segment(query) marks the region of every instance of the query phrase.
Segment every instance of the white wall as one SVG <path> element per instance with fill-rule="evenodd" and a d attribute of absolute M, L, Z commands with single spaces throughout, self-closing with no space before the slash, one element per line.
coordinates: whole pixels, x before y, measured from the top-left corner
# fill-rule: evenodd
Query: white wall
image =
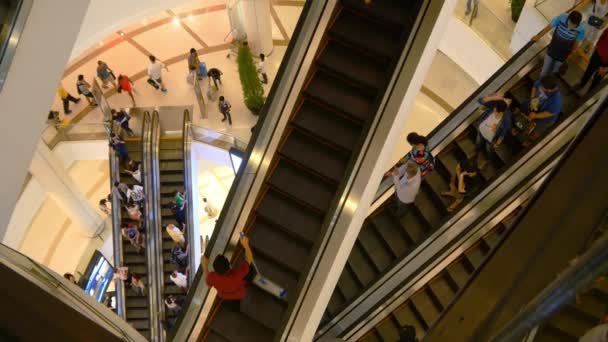
<path fill-rule="evenodd" d="M 472 30 L 461 21 L 452 15 L 448 21 L 447 29 L 439 45 L 439 50 L 448 56 L 475 80 L 478 84 L 482 84 L 499 68 L 506 62 Z"/>
<path fill-rule="evenodd" d="M 89 9 L 85 16 L 80 33 L 71 53 L 70 59 L 76 58 L 85 50 L 93 46 L 110 35 L 131 24 L 151 16 L 159 14 L 164 11 L 194 1 L 191 0 L 92 0 Z M 226 2 L 223 0 L 210 0 L 202 1 L 198 0 L 197 3 L 213 5 Z"/>
<path fill-rule="evenodd" d="M 74 161 L 83 160 L 108 160 L 109 156 L 109 148 L 108 141 L 104 140 L 93 140 L 89 141 L 79 141 L 61 142 L 53 149 L 53 153 L 63 164 L 67 170 Z"/>
<path fill-rule="evenodd" d="M 24 236 L 34 217 L 42 205 L 46 197 L 45 191 L 35 178 L 31 178 L 19 199 L 11 216 L 7 230 L 2 243 L 14 249 L 19 249 L 24 237 Z"/>
<path fill-rule="evenodd" d="M 512 37 L 510 47 L 511 52 L 515 53 L 531 40 L 531 38 L 547 26 L 549 22 L 534 6 L 534 1 L 527 1 L 516 25 Z"/>
<path fill-rule="evenodd" d="M 35 0 L 33 4 L 15 54 L 10 66 L 4 87 L 0 92 L 0 110 L 2 114 L 2 134 L 0 134 L 0 152 L 5 162 L 0 179 L 0 186 L 2 193 L 0 200 L 0 236 L 4 241 L 4 236 L 26 175 L 35 148 L 45 124 L 46 116 L 55 96 L 56 89 L 79 31 L 81 22 L 87 9 L 90 0 Z"/>

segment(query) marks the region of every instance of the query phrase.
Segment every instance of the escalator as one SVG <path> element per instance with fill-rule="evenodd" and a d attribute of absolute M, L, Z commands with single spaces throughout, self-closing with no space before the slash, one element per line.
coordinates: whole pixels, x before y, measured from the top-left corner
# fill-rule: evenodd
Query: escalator
<path fill-rule="evenodd" d="M 148 250 L 144 249 L 140 252 L 130 243 L 128 239 L 122 236 L 120 229 L 132 223 L 141 227 L 142 223 L 132 220 L 129 216 L 124 204 L 119 199 L 113 198 L 112 204 L 113 208 L 113 213 L 121 213 L 118 220 L 113 219 L 114 228 L 112 233 L 115 235 L 114 242 L 121 241 L 121 248 L 114 248 L 115 255 L 120 255 L 115 259 L 116 267 L 121 266 L 128 267 L 129 273 L 136 273 L 143 276 L 144 280 L 149 286 Z M 117 291 L 118 295 L 122 297 L 117 300 L 124 302 L 124 319 L 141 334 L 149 340 L 151 339 L 150 305 L 149 290 L 143 295 L 126 286 L 116 284 L 121 287 L 121 291 Z M 144 139 L 141 137 L 137 138 L 129 138 L 126 142 L 130 158 L 141 163 L 142 175 L 146 172 L 143 158 L 144 152 Z M 130 174 L 125 171 L 123 165 L 119 165 L 117 157 L 112 152 L 112 168 L 119 169 L 119 180 L 114 177 L 115 173 L 113 172 L 111 182 L 118 181 L 124 183 L 130 187 L 135 184 L 139 184 Z M 148 128 L 149 122 L 149 116 L 146 112 L 144 120 L 144 132 Z M 146 212 L 147 208 L 142 209 L 143 218 L 147 218 Z M 148 227 L 144 227 L 144 231 L 148 232 Z M 145 182 L 145 177 L 142 176 L 142 182 Z M 144 225 L 149 221 L 146 219 Z"/>
<path fill-rule="evenodd" d="M 463 217 L 483 214 L 487 204 L 477 205 L 467 203 L 485 198 L 498 196 L 487 190 L 498 186 L 535 158 L 534 149 L 544 144 L 558 142 L 560 135 L 572 135 L 591 112 L 589 108 L 593 107 L 606 89 L 594 89 L 583 95 L 575 92 L 574 87 L 583 74 L 584 62 L 579 56 L 572 61 L 566 74 L 556 78 L 563 97 L 562 112 L 558 121 L 553 127 L 555 137 L 549 132 L 535 141 L 531 141 L 522 134 L 514 135 L 508 134 L 485 169 L 481 170 L 482 183 L 477 190 L 467 197 L 456 211 L 450 213 L 447 209 L 452 200 L 440 195 L 442 191 L 448 190 L 448 183 L 455 174 L 456 164 L 460 161 L 474 159 L 478 119 L 483 110 L 473 108 L 477 106 L 477 99 L 492 93 L 500 93 L 512 100 L 510 107 L 515 117 L 521 115 L 520 107 L 529 99 L 533 84 L 539 77 L 541 61 L 546 43 L 531 43 L 527 45 L 460 106 L 438 127 L 429 134 L 430 146 L 437 157 L 435 171 L 428 174 L 423 180 L 413 208 L 404 216 L 398 215 L 391 204 L 394 200 L 391 179 L 383 181 L 372 211 L 365 221 L 329 303 L 317 337 L 327 337 L 341 335 L 352 324 L 365 318 L 365 312 L 384 300 L 378 292 L 387 296 L 399 286 L 400 281 L 393 280 L 394 288 L 384 285 L 406 265 L 416 259 L 425 250 L 441 241 L 441 234 L 455 236 L 448 231 L 464 222 L 469 225 L 475 221 L 463 221 Z M 470 114 L 457 125 L 459 115 L 466 114 L 467 109 Z M 564 128 L 569 122 L 575 125 L 566 132 Z M 562 139 L 560 144 L 566 145 L 569 139 Z M 402 273 L 401 279 L 405 280 L 409 275 Z M 424 265 L 424 260 L 420 260 L 420 266 Z M 447 129 L 450 133 L 441 133 Z"/>
<path fill-rule="evenodd" d="M 524 324 L 527 328 L 543 315 L 547 315 L 559 308 L 559 303 L 575 294 L 573 288 L 553 288 L 558 297 L 542 297 L 548 300 L 538 310 L 544 313 L 533 317 L 535 321 L 525 321 L 517 314 L 521 312 L 528 314 L 529 303 L 567 268 L 584 270 L 585 264 L 576 265 L 573 259 L 588 249 L 590 241 L 605 221 L 608 175 L 605 171 L 608 167 L 608 160 L 603 152 L 608 126 L 608 103 L 604 96 L 603 103 L 594 114 L 590 121 L 569 147 L 555 169 L 495 251 L 482 265 L 427 333 L 425 340 L 431 341 L 448 339 L 461 341 L 476 340 L 516 340 Z M 596 319 L 605 308 L 604 299 L 605 285 L 593 284 L 588 294 L 584 292 L 581 304 L 570 303 L 540 326 L 537 336 L 538 341 L 576 341 L 589 326 L 599 323 Z"/>
<path fill-rule="evenodd" d="M 297 298 L 298 283 L 300 276 L 305 274 L 314 246 L 321 235 L 321 230 L 345 178 L 349 166 L 360 152 L 360 147 L 396 66 L 396 59 L 405 45 L 422 2 L 374 1 L 374 6 L 365 7 L 361 1 L 346 0 L 339 3 L 323 39 L 322 48 L 317 55 L 291 118 L 284 133 L 248 224 L 243 230 L 249 235 L 257 267 L 270 279 L 282 285 L 287 291 L 288 299 Z M 241 305 L 240 311 L 232 311 L 219 304 L 208 323 L 208 329 L 202 338 L 211 341 L 273 341 L 292 302 L 280 300 L 253 286 L 248 288 L 247 298 Z"/>

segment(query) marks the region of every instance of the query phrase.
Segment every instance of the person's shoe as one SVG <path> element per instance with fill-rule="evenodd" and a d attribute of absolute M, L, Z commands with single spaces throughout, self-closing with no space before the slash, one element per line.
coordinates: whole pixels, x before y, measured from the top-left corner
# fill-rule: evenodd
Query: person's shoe
<path fill-rule="evenodd" d="M 72 112 L 73 111 L 69 110 L 64 113 L 67 115 L 68 115 L 72 113 Z"/>
<path fill-rule="evenodd" d="M 82 100 L 79 98 L 78 99 L 77 98 L 75 102 L 76 104 L 80 102 Z"/>
<path fill-rule="evenodd" d="M 222 122 L 226 121 L 226 118 L 224 118 L 220 121 Z"/>
<path fill-rule="evenodd" d="M 464 14 L 466 16 L 467 16 L 472 12 L 468 9 L 467 9 Z"/>
<path fill-rule="evenodd" d="M 167 89 L 166 88 L 162 88 L 161 90 L 163 93 L 167 93 Z"/>

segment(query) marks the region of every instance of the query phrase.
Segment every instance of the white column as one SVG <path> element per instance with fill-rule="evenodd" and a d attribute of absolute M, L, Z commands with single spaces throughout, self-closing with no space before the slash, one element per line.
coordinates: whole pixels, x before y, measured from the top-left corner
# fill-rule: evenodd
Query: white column
<path fill-rule="evenodd" d="M 85 228 L 83 233 L 91 237 L 101 233 L 104 226 L 104 223 L 101 217 L 88 202 L 87 198 L 78 188 L 65 169 L 60 161 L 55 157 L 50 149 L 41 140 L 37 146 L 30 167 L 30 171 L 34 179 L 38 181 L 49 195 L 55 199 L 59 206 L 80 226 Z"/>
<path fill-rule="evenodd" d="M 242 0 L 238 3 L 239 13 L 238 19 L 241 20 L 246 34 L 248 43 L 254 55 L 257 56 L 262 52 L 266 55 L 270 55 L 273 49 L 272 28 L 272 19 L 270 11 L 270 0 Z"/>
<path fill-rule="evenodd" d="M 378 124 L 377 133 L 370 142 L 367 157 L 363 160 L 356 177 L 353 182 L 352 190 L 346 199 L 342 215 L 345 219 L 339 218 L 309 285 L 307 293 L 304 297 L 297 313 L 293 313 L 289 323 L 289 333 L 284 332 L 280 341 L 312 341 L 325 310 L 358 235 L 378 188 L 387 164 L 393 152 L 394 145 L 397 141 L 401 130 L 407 120 L 439 45 L 440 41 L 446 30 L 448 21 L 453 12 L 457 0 L 430 0 L 430 6 L 418 32 L 417 38 L 413 41 L 412 52 L 406 61 L 402 73 L 397 79 L 393 93 L 387 103 L 383 118 Z"/>
<path fill-rule="evenodd" d="M 0 187 L 3 191 L 0 200 L 0 240 L 4 237 L 10 218 L 28 169 L 35 147 L 45 123 L 45 119 L 54 98 L 58 84 L 79 31 L 81 23 L 89 4 L 89 0 L 34 0 L 20 39 L 3 88 L 0 92 L 0 106 L 3 121 L 0 136 L 0 155 L 3 159 L 2 177 L 0 177 Z"/>

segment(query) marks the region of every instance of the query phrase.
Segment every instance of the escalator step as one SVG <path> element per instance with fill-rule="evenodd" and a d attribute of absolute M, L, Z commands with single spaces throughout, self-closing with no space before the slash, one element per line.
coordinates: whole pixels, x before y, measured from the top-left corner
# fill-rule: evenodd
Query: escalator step
<path fill-rule="evenodd" d="M 282 192 L 298 200 L 303 202 L 322 213 L 326 213 L 335 194 L 335 187 L 289 164 L 286 161 L 280 160 L 270 179 L 269 183 Z"/>
<path fill-rule="evenodd" d="M 441 153 L 438 159 L 445 169 L 449 174 L 450 177 L 446 177 L 448 180 L 451 176 L 455 176 L 456 165 L 458 164 L 459 158 L 459 157 L 454 149 L 451 150 L 446 152 Z"/>
<path fill-rule="evenodd" d="M 411 26 L 413 23 L 413 19 L 410 13 L 417 13 L 418 11 L 417 5 L 421 1 L 405 1 L 383 0 L 374 0 L 371 5 L 365 5 L 363 1 L 353 0 L 343 0 L 342 2 L 345 7 L 364 13 L 373 17 L 379 21 L 384 23 L 384 22 L 399 26 L 406 25 Z"/>
<path fill-rule="evenodd" d="M 462 151 L 466 157 L 467 159 L 471 160 L 475 157 L 477 153 L 475 141 L 473 139 L 470 135 L 465 133 L 465 136 L 456 140 L 457 145 Z"/>
<path fill-rule="evenodd" d="M 443 208 L 449 207 L 454 199 L 441 195 L 442 192 L 449 190 L 449 179 L 445 179 L 439 172 L 431 172 L 426 175 L 424 181 L 425 185 L 432 193 L 434 198 L 442 204 Z"/>
<path fill-rule="evenodd" d="M 230 340 L 217 333 L 213 331 L 209 331 L 206 337 L 205 341 L 210 342 L 230 342 Z"/>
<path fill-rule="evenodd" d="M 277 330 L 280 326 L 283 314 L 286 308 L 287 302 L 278 299 L 255 286 L 250 286 L 247 290 L 247 295 L 241 304 L 241 312 L 250 318 L 262 324 L 266 327 L 273 330 Z"/>
<path fill-rule="evenodd" d="M 434 321 L 438 318 L 440 313 L 429 297 L 425 291 L 420 291 L 413 296 L 411 300 L 416 309 L 420 314 L 424 320 L 427 326 L 431 326 Z"/>
<path fill-rule="evenodd" d="M 130 319 L 147 319 L 149 316 L 149 310 L 146 308 L 128 308 L 126 311 L 126 316 Z"/>
<path fill-rule="evenodd" d="M 433 230 L 439 227 L 443 220 L 444 214 L 443 209 L 438 208 L 435 202 L 432 197 L 433 196 L 427 188 L 421 187 L 416 197 L 415 202 L 416 207 L 422 215 L 429 226 L 433 228 Z"/>
<path fill-rule="evenodd" d="M 145 264 L 143 265 L 130 265 L 129 267 L 129 271 L 130 273 L 134 273 L 143 274 L 143 275 L 147 274 L 147 269 Z"/>
<path fill-rule="evenodd" d="M 159 146 L 160 150 L 167 149 L 183 149 L 183 140 L 181 139 L 160 139 L 159 144 Z"/>
<path fill-rule="evenodd" d="M 593 295 L 593 290 L 588 292 L 583 292 L 579 294 L 581 299 L 580 304 L 575 304 L 574 309 L 580 311 L 588 317 L 593 320 L 597 322 L 601 321 L 605 315 L 606 304 L 605 300 L 597 296 Z"/>
<path fill-rule="evenodd" d="M 147 308 L 148 306 L 148 302 L 146 298 L 144 297 L 131 297 L 126 299 L 125 304 L 126 308 L 130 309 L 139 308 Z"/>
<path fill-rule="evenodd" d="M 161 172 L 170 171 L 177 171 L 182 172 L 184 168 L 184 164 L 182 160 L 172 160 L 166 161 L 160 160 L 159 165 L 159 169 Z"/>
<path fill-rule="evenodd" d="M 355 244 L 350 254 L 348 259 L 348 263 L 355 274 L 355 275 L 364 286 L 368 286 L 379 274 L 375 271 L 375 267 L 368 258 L 362 248 L 359 244 Z"/>
<path fill-rule="evenodd" d="M 362 289 L 351 270 L 348 266 L 344 268 L 338 281 L 338 285 L 339 289 L 344 296 L 347 302 L 349 301 L 358 295 Z"/>
<path fill-rule="evenodd" d="M 401 225 L 406 232 L 409 237 L 414 241 L 414 246 L 419 245 L 428 235 L 429 226 L 417 211 L 413 209 L 408 211 L 408 213 L 399 219 Z"/>
<path fill-rule="evenodd" d="M 411 325 L 415 327 L 418 337 L 421 338 L 423 333 L 425 330 L 418 318 L 417 318 L 415 313 L 411 310 L 410 306 L 411 304 L 403 305 L 398 309 L 393 314 L 396 319 L 401 327 L 407 325 Z"/>
<path fill-rule="evenodd" d="M 413 242 L 401 226 L 387 210 L 383 210 L 377 215 L 371 218 L 373 225 L 381 236 L 384 241 L 389 247 L 393 255 L 399 258 L 405 255 L 408 250 L 413 246 Z"/>
<path fill-rule="evenodd" d="M 301 271 L 305 265 L 309 255 L 309 248 L 286 234 L 281 230 L 261 221 L 263 220 L 256 220 L 250 231 L 249 236 L 251 243 L 257 254 L 263 254 L 272 259 L 275 263 L 279 263 L 295 272 Z"/>
<path fill-rule="evenodd" d="M 450 276 L 458 286 L 460 290 L 466 283 L 469 278 L 469 274 L 463 262 L 462 258 L 449 265 L 447 269 Z"/>
<path fill-rule="evenodd" d="M 125 265 L 129 265 L 144 264 L 146 263 L 146 258 L 144 254 L 140 254 L 127 254 L 123 255 L 123 261 Z"/>
<path fill-rule="evenodd" d="M 375 230 L 373 226 L 362 227 L 357 240 L 363 248 L 364 252 L 370 257 L 378 271 L 381 272 L 385 271 L 393 262 L 393 257 L 382 242 L 379 234 Z"/>
<path fill-rule="evenodd" d="M 342 297 L 339 292 L 339 291 L 335 290 L 334 291 L 331 296 L 327 308 L 327 310 L 332 317 L 336 315 L 343 307 L 345 303 Z"/>
<path fill-rule="evenodd" d="M 297 287 L 298 278 L 297 273 L 293 272 L 281 267 L 277 267 L 276 263 L 262 254 L 260 254 L 255 256 L 255 262 L 259 272 L 264 275 L 264 277 L 271 280 L 275 283 L 279 285 L 286 290 L 288 295 L 295 292 Z"/>
<path fill-rule="evenodd" d="M 380 324 L 376 326 L 376 330 L 381 337 L 383 341 L 399 341 L 399 335 L 401 328 L 392 317 L 391 314 L 390 318 L 386 319 Z"/>
<path fill-rule="evenodd" d="M 261 215 L 265 219 L 279 226 L 292 234 L 305 240 L 312 244 L 316 239 L 318 233 L 321 227 L 323 218 L 311 210 L 307 210 L 291 201 L 286 197 L 277 193 L 273 190 L 269 190 L 256 211 L 258 215 Z"/>
<path fill-rule="evenodd" d="M 357 51 L 345 45 L 331 41 L 322 52 L 317 61 L 318 64 L 323 67 L 355 81 L 365 86 L 375 93 L 379 89 L 383 86 L 386 78 L 386 66 L 373 59 L 361 54 Z"/>
<path fill-rule="evenodd" d="M 184 191 L 184 189 L 183 185 L 165 185 L 160 188 L 161 196 L 173 198 L 175 193 L 175 191 Z"/>
<path fill-rule="evenodd" d="M 399 40 L 399 35 L 396 33 L 360 16 L 354 14 L 348 11 L 342 11 L 334 24 L 329 31 L 330 36 L 360 48 L 382 58 L 386 61 L 390 60 L 397 54 L 398 44 L 394 43 Z"/>
<path fill-rule="evenodd" d="M 446 279 L 440 276 L 431 281 L 429 285 L 431 290 L 441 304 L 442 308 L 445 309 L 449 303 L 455 296 L 455 292 L 451 288 Z"/>
<path fill-rule="evenodd" d="M 336 114 L 326 110 L 310 101 L 305 100 L 296 113 L 295 118 L 292 124 L 310 134 L 313 134 L 330 143 L 349 152 L 355 147 L 361 133 L 360 126 Z"/>
<path fill-rule="evenodd" d="M 183 151 L 181 150 L 171 150 L 173 149 L 163 150 L 161 149 L 159 152 L 159 159 L 164 161 L 167 160 L 179 161 L 183 160 Z"/>
<path fill-rule="evenodd" d="M 248 342 L 272 341 L 274 336 L 274 332 L 260 323 L 248 317 L 244 314 L 239 312 L 233 311 L 225 307 L 220 307 L 211 325 L 211 330 L 219 332 L 226 338 L 231 341 Z"/>
<path fill-rule="evenodd" d="M 360 341 L 365 342 L 382 342 L 384 341 L 375 328 L 374 329 L 367 333 Z"/>
<path fill-rule="evenodd" d="M 465 253 L 466 258 L 472 263 L 475 269 L 479 268 L 479 267 L 485 258 L 485 254 L 482 250 L 479 245 L 475 247 L 466 252 Z"/>
<path fill-rule="evenodd" d="M 130 325 L 137 330 L 149 330 L 149 322 L 147 319 L 143 320 L 135 319 L 132 320 L 130 319 L 127 320 L 129 324 Z"/>
<path fill-rule="evenodd" d="M 326 105 L 339 111 L 339 113 L 344 114 L 356 121 L 364 123 L 371 117 L 372 100 L 369 96 L 363 93 L 358 89 L 348 84 L 341 80 L 321 71 L 317 71 L 313 77 L 306 90 L 307 94 Z"/>
<path fill-rule="evenodd" d="M 494 229 L 491 231 L 483 237 L 483 239 L 490 248 L 493 248 L 500 242 L 501 238 L 501 234 L 500 236 L 496 230 L 497 229 Z"/>
<path fill-rule="evenodd" d="M 175 185 L 179 185 L 183 186 L 184 180 L 183 174 L 180 173 L 176 174 L 166 174 L 162 172 L 160 174 L 160 181 L 161 185 L 170 184 Z"/>
<path fill-rule="evenodd" d="M 348 162 L 348 156 L 342 154 L 324 145 L 317 142 L 313 139 L 295 131 L 290 134 L 290 135 L 284 146 L 281 149 L 280 153 L 287 158 L 296 162 L 305 167 L 311 169 L 334 182 L 339 184 L 344 176 L 345 168 Z"/>

